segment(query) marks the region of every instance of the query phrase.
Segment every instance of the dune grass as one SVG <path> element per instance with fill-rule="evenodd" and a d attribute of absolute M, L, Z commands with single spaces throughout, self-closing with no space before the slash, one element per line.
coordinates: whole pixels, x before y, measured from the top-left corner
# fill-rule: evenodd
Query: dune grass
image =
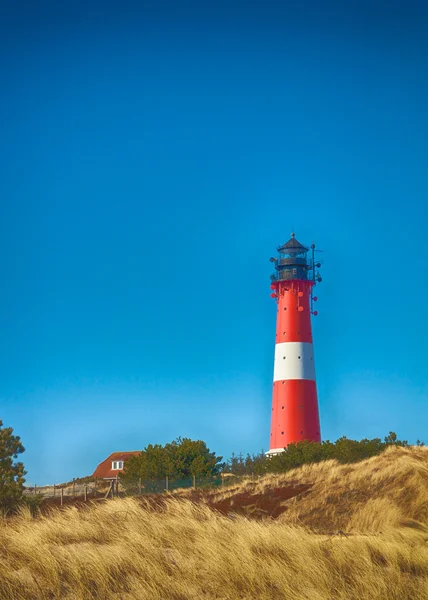
<path fill-rule="evenodd" d="M 382 455 L 354 465 L 341 466 L 331 462 L 308 466 L 278 477 L 269 476 L 255 483 L 250 481 L 241 484 L 240 489 L 255 485 L 266 494 L 275 487 L 305 482 L 312 486 L 310 492 L 287 501 L 288 510 L 278 519 L 253 520 L 241 516 L 227 517 L 215 512 L 204 502 L 193 503 L 181 494 L 170 494 L 162 507 L 155 507 L 147 501 L 133 498 L 117 499 L 91 504 L 86 508 L 67 507 L 33 519 L 27 511 L 0 523 L 0 600 L 60 599 L 64 600 L 109 599 L 122 600 L 276 599 L 341 600 L 426 600 L 428 596 L 428 450 L 412 448 L 388 450 Z M 343 530 L 350 535 L 326 535 L 323 529 Z M 329 524 L 326 529 L 322 524 L 323 513 Z M 227 489 L 217 494 L 238 493 Z"/>
<path fill-rule="evenodd" d="M 288 510 L 279 518 L 284 523 L 305 526 L 319 533 L 331 533 L 340 529 L 347 532 L 362 533 L 377 533 L 386 527 L 396 527 L 414 521 L 428 523 L 428 447 L 390 447 L 379 456 L 351 464 L 340 464 L 334 460 L 305 465 L 281 475 L 269 475 L 254 481 L 250 479 L 206 494 L 201 498 L 211 504 L 243 493 L 254 494 L 261 493 L 269 495 L 274 488 L 302 485 L 310 486 L 310 491 L 284 503 Z M 181 498 L 192 494 L 191 489 L 175 493 Z"/>

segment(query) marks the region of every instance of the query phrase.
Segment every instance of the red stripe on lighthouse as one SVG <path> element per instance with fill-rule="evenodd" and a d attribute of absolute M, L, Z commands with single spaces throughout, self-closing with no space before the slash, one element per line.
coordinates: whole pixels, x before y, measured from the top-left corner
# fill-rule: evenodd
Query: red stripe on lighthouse
<path fill-rule="evenodd" d="M 312 334 L 310 316 L 310 294 L 313 283 L 312 281 L 286 281 L 282 282 L 278 282 L 278 302 L 276 330 L 276 343 L 291 341 L 312 342 Z"/>
<path fill-rule="evenodd" d="M 305 440 L 321 442 L 316 385 L 315 380 L 284 380 L 274 382 L 272 406 L 272 420 L 270 444 L 270 450 L 282 451 L 288 444 Z"/>

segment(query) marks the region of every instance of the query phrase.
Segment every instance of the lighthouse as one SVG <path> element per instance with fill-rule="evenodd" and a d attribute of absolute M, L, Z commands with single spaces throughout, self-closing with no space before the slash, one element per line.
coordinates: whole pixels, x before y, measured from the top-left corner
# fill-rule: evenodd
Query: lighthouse
<path fill-rule="evenodd" d="M 317 298 L 313 294 L 313 286 L 322 279 L 317 270 L 321 263 L 315 263 L 315 244 L 307 247 L 298 242 L 293 232 L 290 240 L 278 248 L 278 256 L 270 259 L 275 265 L 275 274 L 271 276 L 271 295 L 277 302 L 276 334 L 270 442 L 270 449 L 266 455 L 273 455 L 282 452 L 289 444 L 305 440 L 320 442 L 321 438 L 314 359 L 311 320 L 311 315 L 317 315 L 317 311 L 312 310 Z"/>

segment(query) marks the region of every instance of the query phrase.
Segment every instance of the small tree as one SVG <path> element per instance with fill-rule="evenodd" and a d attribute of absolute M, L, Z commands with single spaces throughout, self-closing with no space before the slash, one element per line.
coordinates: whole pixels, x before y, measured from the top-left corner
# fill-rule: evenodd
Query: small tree
<path fill-rule="evenodd" d="M 24 477 L 26 473 L 22 462 L 16 462 L 18 455 L 24 452 L 24 448 L 18 436 L 13 435 L 13 430 L 11 427 L 7 428 L 3 428 L 3 423 L 0 419 L 0 509 L 6 511 L 14 510 L 22 500 L 25 480 Z"/>
<path fill-rule="evenodd" d="M 180 437 L 164 446 L 150 444 L 142 451 L 140 455 L 131 457 L 125 465 L 124 471 L 120 476 L 122 483 L 128 487 L 132 487 L 140 477 L 143 480 L 153 480 L 162 479 L 167 476 L 171 479 L 180 479 L 184 478 L 213 476 L 218 474 L 222 457 L 217 457 L 215 453 L 210 451 L 205 442 Z"/>
<path fill-rule="evenodd" d="M 384 439 L 386 445 L 404 446 L 408 446 L 409 445 L 407 440 L 399 440 L 396 433 L 394 432 L 389 432 L 388 437 L 387 435 Z"/>
<path fill-rule="evenodd" d="M 180 478 L 188 478 L 192 476 L 201 477 L 213 476 L 218 474 L 219 470 L 219 464 L 223 457 L 217 457 L 215 453 L 210 451 L 204 441 L 200 440 L 192 440 L 189 438 L 182 438 L 180 437 L 176 440 L 165 446 L 167 454 L 171 457 L 171 461 L 174 466 L 174 475 Z"/>
<path fill-rule="evenodd" d="M 246 463 L 243 457 L 242 453 L 236 455 L 233 453 L 224 466 L 223 471 L 225 473 L 231 473 L 235 475 L 246 475 Z"/>

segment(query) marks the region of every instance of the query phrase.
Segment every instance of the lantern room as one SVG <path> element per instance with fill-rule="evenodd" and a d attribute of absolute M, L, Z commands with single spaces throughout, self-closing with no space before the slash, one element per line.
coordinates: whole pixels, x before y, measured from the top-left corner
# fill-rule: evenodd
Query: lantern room
<path fill-rule="evenodd" d="M 275 263 L 277 274 L 271 278 L 276 281 L 291 280 L 308 280 L 308 272 L 312 267 L 307 258 L 307 253 L 310 249 L 298 242 L 293 232 L 289 241 L 277 249 L 279 254 L 279 258 L 274 258 L 270 260 Z"/>

